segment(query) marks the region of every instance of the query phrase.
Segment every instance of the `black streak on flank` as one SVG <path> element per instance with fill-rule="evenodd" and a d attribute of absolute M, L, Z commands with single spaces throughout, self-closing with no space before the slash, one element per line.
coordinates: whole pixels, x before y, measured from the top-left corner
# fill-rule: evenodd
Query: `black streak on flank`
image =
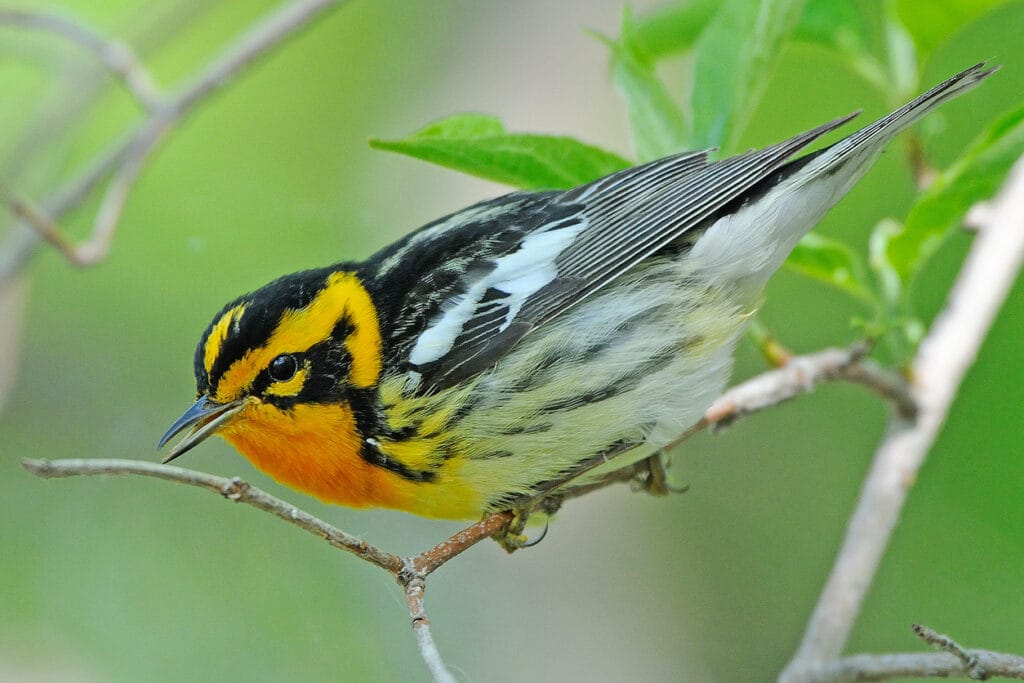
<path fill-rule="evenodd" d="M 502 435 L 508 435 L 533 434 L 542 433 L 550 430 L 554 425 L 549 422 L 536 423 L 520 425 L 504 429 L 499 433 Z"/>
<path fill-rule="evenodd" d="M 436 478 L 436 473 L 432 471 L 414 470 L 400 462 L 389 458 L 374 445 L 364 440 L 360 455 L 371 464 L 388 470 L 409 481 L 423 483 L 433 482 Z"/>
<path fill-rule="evenodd" d="M 670 352 L 665 352 L 648 360 L 635 368 L 630 372 L 599 388 L 545 404 L 539 411 L 541 415 L 572 410 L 588 404 L 599 402 L 636 388 L 644 378 L 664 368 L 676 358 L 677 354 Z"/>
<path fill-rule="evenodd" d="M 415 470 L 396 460 L 387 457 L 377 446 L 381 437 L 387 435 L 386 424 L 379 403 L 377 390 L 375 388 L 363 389 L 350 388 L 346 393 L 346 398 L 353 412 L 358 434 L 362 440 L 360 454 L 363 459 L 371 464 L 388 470 L 409 481 L 427 483 L 436 480 L 436 472 L 428 470 Z"/>

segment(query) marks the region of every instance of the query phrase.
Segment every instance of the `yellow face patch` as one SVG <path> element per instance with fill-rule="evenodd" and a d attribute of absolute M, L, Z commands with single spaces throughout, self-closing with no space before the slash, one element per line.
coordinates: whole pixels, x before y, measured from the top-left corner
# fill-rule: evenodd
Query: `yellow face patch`
<path fill-rule="evenodd" d="M 282 382 L 275 382 L 268 387 L 265 392 L 267 395 L 271 395 L 285 397 L 297 396 L 304 386 L 309 373 L 309 362 L 301 369 L 289 380 Z"/>
<path fill-rule="evenodd" d="M 373 386 L 378 380 L 381 369 L 381 337 L 375 308 L 367 292 L 354 274 L 341 272 L 329 275 L 325 286 L 308 305 L 300 309 L 286 311 L 265 344 L 248 352 L 230 366 L 220 379 L 214 399 L 222 404 L 242 396 L 273 359 L 283 353 L 301 353 L 329 339 L 340 321 L 347 318 L 353 327 L 344 343 L 351 357 L 351 368 L 348 381 L 355 386 L 362 388 Z M 213 346 L 207 341 L 204 360 L 210 369 L 234 318 L 225 314 L 211 333 L 210 340 L 220 334 Z M 306 374 L 300 371 L 295 377 L 267 392 L 279 395 L 294 395 L 306 380 Z"/>

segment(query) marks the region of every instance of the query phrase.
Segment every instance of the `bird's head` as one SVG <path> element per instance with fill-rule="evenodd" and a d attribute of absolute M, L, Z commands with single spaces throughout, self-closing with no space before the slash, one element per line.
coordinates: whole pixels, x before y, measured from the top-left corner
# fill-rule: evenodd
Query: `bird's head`
<path fill-rule="evenodd" d="M 175 459 L 213 434 L 221 434 L 257 466 L 279 480 L 324 498 L 319 489 L 338 482 L 327 482 L 336 467 L 330 463 L 356 454 L 362 440 L 357 426 L 358 403 L 369 401 L 381 372 L 381 340 L 376 310 L 370 297 L 354 272 L 334 269 L 320 269 L 288 275 L 226 305 L 214 318 L 198 342 L 194 363 L 198 399 L 171 427 L 160 441 L 161 447 L 181 432 L 186 434 L 169 451 L 163 462 Z"/>

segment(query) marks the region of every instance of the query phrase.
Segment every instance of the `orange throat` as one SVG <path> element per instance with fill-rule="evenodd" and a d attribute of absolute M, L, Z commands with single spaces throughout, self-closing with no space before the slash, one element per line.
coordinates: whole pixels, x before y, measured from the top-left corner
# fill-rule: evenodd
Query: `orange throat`
<path fill-rule="evenodd" d="M 395 475 L 364 460 L 359 453 L 362 443 L 349 406 L 330 404 L 296 404 L 288 413 L 258 400 L 252 400 L 231 423 L 220 430 L 220 434 L 234 446 L 256 467 L 281 483 L 314 496 L 325 502 L 355 507 L 379 506 L 409 510 L 413 502 L 408 490 Z"/>

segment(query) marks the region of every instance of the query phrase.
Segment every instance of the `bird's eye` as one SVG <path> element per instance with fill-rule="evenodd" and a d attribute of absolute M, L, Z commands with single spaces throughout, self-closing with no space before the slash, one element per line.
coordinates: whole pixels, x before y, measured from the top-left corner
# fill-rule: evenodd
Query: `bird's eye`
<path fill-rule="evenodd" d="M 269 365 L 268 372 L 271 379 L 278 382 L 282 382 L 287 381 L 294 377 L 298 369 L 298 363 L 295 357 L 290 354 L 282 354 L 273 359 Z"/>

